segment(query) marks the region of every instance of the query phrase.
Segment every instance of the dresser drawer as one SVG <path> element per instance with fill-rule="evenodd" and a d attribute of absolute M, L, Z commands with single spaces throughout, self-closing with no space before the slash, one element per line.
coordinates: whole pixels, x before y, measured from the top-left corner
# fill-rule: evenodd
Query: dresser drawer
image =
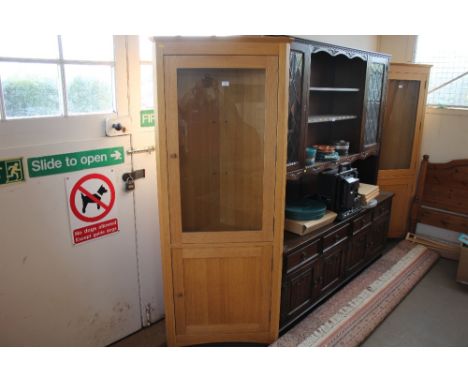
<path fill-rule="evenodd" d="M 352 222 L 353 232 L 354 233 L 367 226 L 371 223 L 372 219 L 372 215 L 371 211 L 367 211 L 364 215 L 357 218 Z"/>
<path fill-rule="evenodd" d="M 389 212 L 390 212 L 390 204 L 391 200 L 385 200 L 385 201 L 377 205 L 374 210 L 374 220 L 383 215 Z"/>
<path fill-rule="evenodd" d="M 350 224 L 346 224 L 346 225 L 337 230 L 336 230 L 331 233 L 324 236 L 323 241 L 323 249 L 324 251 L 328 248 L 343 240 L 347 237 Z"/>
<path fill-rule="evenodd" d="M 303 264 L 307 262 L 314 257 L 318 256 L 320 250 L 319 246 L 320 242 L 320 239 L 317 239 L 303 248 L 299 250 L 286 255 L 285 268 L 286 266 L 286 274 L 298 268 Z"/>

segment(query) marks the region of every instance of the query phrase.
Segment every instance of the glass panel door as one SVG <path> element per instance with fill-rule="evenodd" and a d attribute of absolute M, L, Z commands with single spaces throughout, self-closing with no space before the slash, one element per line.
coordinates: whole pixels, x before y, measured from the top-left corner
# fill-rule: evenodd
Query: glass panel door
<path fill-rule="evenodd" d="M 168 127 L 169 179 L 171 190 L 171 231 L 185 243 L 259 240 L 267 240 L 273 234 L 274 166 L 274 146 L 276 131 L 276 90 L 277 78 L 276 70 L 277 60 L 270 57 L 211 57 L 181 57 L 164 59 L 169 77 L 166 82 L 175 85 L 166 90 Z"/>
<path fill-rule="evenodd" d="M 407 80 L 391 79 L 388 84 L 387 105 L 384 120 L 382 138 L 382 147 L 379 166 L 381 170 L 404 169 L 409 169 L 411 164 L 414 136 L 415 134 L 420 86 L 420 81 L 414 80 Z"/>
<path fill-rule="evenodd" d="M 186 232 L 256 230 L 262 230 L 262 196 L 265 119 L 265 69 L 234 69 L 196 68 L 198 69 L 178 69 L 177 80 L 181 204 L 182 210 L 182 230 Z"/>

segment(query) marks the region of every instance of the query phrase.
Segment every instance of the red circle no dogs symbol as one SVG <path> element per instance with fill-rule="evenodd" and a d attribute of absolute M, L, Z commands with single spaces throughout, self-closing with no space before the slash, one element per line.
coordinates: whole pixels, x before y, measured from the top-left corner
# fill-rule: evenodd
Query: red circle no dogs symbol
<path fill-rule="evenodd" d="M 69 199 L 70 207 L 74 215 L 80 220 L 87 222 L 96 222 L 102 219 L 110 213 L 115 201 L 115 189 L 110 179 L 101 174 L 93 173 L 80 178 L 72 188 Z M 77 203 L 81 204 L 77 207 Z M 80 195 L 77 195 L 79 191 Z"/>

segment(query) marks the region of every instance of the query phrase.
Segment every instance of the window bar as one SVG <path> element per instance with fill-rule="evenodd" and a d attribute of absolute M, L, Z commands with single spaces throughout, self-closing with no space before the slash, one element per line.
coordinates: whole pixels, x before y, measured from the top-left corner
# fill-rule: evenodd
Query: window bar
<path fill-rule="evenodd" d="M 64 64 L 63 53 L 61 37 L 62 36 L 58 35 L 59 59 L 59 64 L 61 80 L 62 90 L 62 96 L 63 114 L 64 116 L 68 116 L 68 103 L 67 96 L 66 81 Z"/>
<path fill-rule="evenodd" d="M 459 79 L 467 75 L 468 74 L 468 70 L 460 75 L 442 84 L 428 91 L 428 95 L 429 94 L 446 86 L 453 82 L 454 82 Z"/>
<path fill-rule="evenodd" d="M 6 113 L 4 101 L 3 89 L 2 85 L 1 76 L 0 74 L 0 120 L 2 121 L 6 120 Z"/>

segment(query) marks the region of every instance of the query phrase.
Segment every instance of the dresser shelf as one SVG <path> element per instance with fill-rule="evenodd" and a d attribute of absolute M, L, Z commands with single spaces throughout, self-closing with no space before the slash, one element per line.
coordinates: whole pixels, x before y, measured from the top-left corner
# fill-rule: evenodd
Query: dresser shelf
<path fill-rule="evenodd" d="M 327 122 L 334 122 L 348 120 L 356 119 L 358 117 L 355 115 L 313 115 L 308 118 L 308 122 L 309 124 L 313 124 Z"/>
<path fill-rule="evenodd" d="M 337 87 L 317 87 L 313 86 L 315 87 L 311 87 L 308 89 L 312 92 L 349 92 L 353 93 L 355 92 L 359 92 L 360 89 L 358 88 Z"/>

